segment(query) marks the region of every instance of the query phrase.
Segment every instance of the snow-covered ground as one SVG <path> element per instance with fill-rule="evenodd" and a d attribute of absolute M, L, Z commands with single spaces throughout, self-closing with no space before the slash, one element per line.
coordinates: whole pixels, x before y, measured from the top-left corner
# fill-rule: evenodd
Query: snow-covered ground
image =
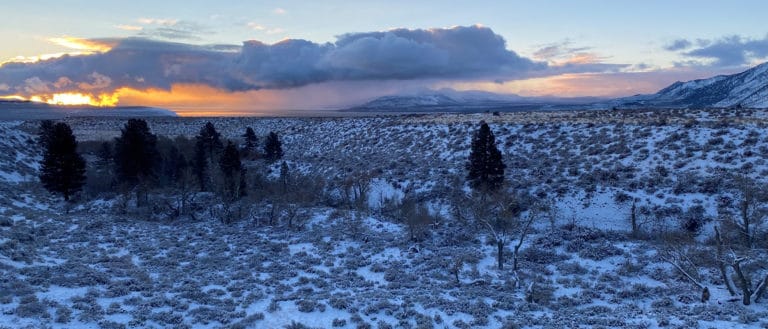
<path fill-rule="evenodd" d="M 35 122 L 0 123 L 3 139 L 0 143 L 0 220 L 0 248 L 0 328 L 121 328 L 125 327 L 264 328 L 516 328 L 611 327 L 634 328 L 746 328 L 766 326 L 767 309 L 764 301 L 745 307 L 727 292 L 714 268 L 704 266 L 694 274 L 711 290 L 711 300 L 700 302 L 701 291 L 661 258 L 668 244 L 658 238 L 681 228 L 680 218 L 690 209 L 702 205 L 706 224 L 699 239 L 704 251 L 691 257 L 695 262 L 707 258 L 706 239 L 717 221 L 719 197 L 730 194 L 725 174 L 739 171 L 759 182 L 768 170 L 768 139 L 765 135 L 766 113 L 725 110 L 676 110 L 667 112 L 567 112 L 337 118 L 211 119 L 225 137 L 236 138 L 250 125 L 261 137 L 274 130 L 280 134 L 291 170 L 332 180 L 357 175 L 371 177 L 367 209 L 347 210 L 324 205 L 307 206 L 301 214 L 303 227 L 246 219 L 227 224 L 203 216 L 197 220 L 151 221 L 149 215 L 119 214 L 115 200 L 91 199 L 69 209 L 42 190 L 35 178 L 40 151 L 30 141 Z M 524 190 L 552 205 L 551 217 L 535 223 L 521 250 L 520 270 L 512 271 L 510 256 L 503 271 L 496 268 L 496 250 L 483 228 L 451 217 L 450 196 L 461 190 L 471 135 L 480 120 L 489 121 L 503 153 L 511 189 Z M 443 217 L 439 224 L 429 226 L 427 239 L 412 243 L 407 225 L 386 211 L 387 203 L 407 196 L 417 198 Z M 100 140 L 117 136 L 122 120 L 104 119 L 69 119 L 79 140 Z M 165 136 L 195 135 L 206 119 L 150 119 L 151 130 Z M 630 237 L 631 200 L 635 200 L 643 238 Z M 525 301 L 532 283 L 532 302 Z"/>

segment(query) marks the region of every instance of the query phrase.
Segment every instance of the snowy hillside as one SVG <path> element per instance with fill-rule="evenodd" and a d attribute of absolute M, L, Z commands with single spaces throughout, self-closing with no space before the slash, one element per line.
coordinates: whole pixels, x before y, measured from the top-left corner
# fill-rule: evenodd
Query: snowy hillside
<path fill-rule="evenodd" d="M 248 126 L 261 138 L 271 131 L 279 133 L 290 170 L 333 189 L 349 178 L 368 177 L 370 186 L 364 207 L 339 206 L 332 196 L 296 207 L 249 198 L 239 219 L 227 225 L 217 219 L 217 207 L 198 209 L 195 217 L 170 220 L 150 213 L 128 211 L 120 195 L 87 197 L 71 208 L 42 192 L 34 179 L 39 151 L 34 144 L 26 144 L 38 122 L 3 123 L 1 141 L 0 174 L 7 178 L 0 192 L 0 268 L 4 273 L 0 286 L 0 328 L 167 328 L 566 328 L 753 328 L 767 325 L 768 308 L 765 299 L 746 306 L 728 292 L 714 264 L 713 227 L 726 225 L 718 207 L 737 197 L 731 177 L 738 172 L 760 184 L 768 174 L 767 110 L 741 109 L 655 111 L 581 111 L 314 118 L 148 118 L 152 132 L 162 136 L 194 136 L 209 119 L 224 137 L 238 140 Z M 474 205 L 451 206 L 456 195 L 463 195 L 471 137 L 481 120 L 488 122 L 502 152 L 510 189 L 529 193 L 528 202 L 550 206 L 546 212 L 521 214 L 535 219 L 531 232 L 521 243 L 519 270 L 514 271 L 509 258 L 503 270 L 497 267 L 497 248 L 486 228 L 458 215 Z M 80 142 L 109 140 L 118 135 L 125 120 L 112 118 L 67 118 Z M 393 200 L 407 195 L 430 208 L 434 217 L 424 228 L 420 239 L 410 239 L 412 226 L 392 208 Z M 757 283 L 764 278 L 764 241 L 744 268 Z M 248 160 L 246 166 L 276 179 L 279 165 Z M 701 289 L 677 269 L 678 264 L 711 292 L 711 299 L 701 302 Z M 699 232 L 690 235 L 682 228 L 688 219 L 703 224 Z M 632 208 L 641 228 L 632 235 Z M 505 252 L 510 255 L 517 242 L 515 232 Z M 211 198 L 203 192 L 196 200 Z"/>
<path fill-rule="evenodd" d="M 437 112 L 449 112 L 478 113 L 488 111 L 501 111 L 506 112 L 536 109 L 546 109 L 555 106 L 559 108 L 566 108 L 570 106 L 592 103 L 601 100 L 593 97 L 571 98 L 543 97 L 524 97 L 513 94 L 501 94 L 479 91 L 458 91 L 450 89 L 441 89 L 436 91 L 430 91 L 413 95 L 394 95 L 380 97 L 363 104 L 344 110 L 348 112 L 416 112 L 422 113 Z"/>
<path fill-rule="evenodd" d="M 727 76 L 718 76 L 706 79 L 695 80 L 686 82 L 677 82 L 661 90 L 657 94 L 632 96 L 614 101 L 615 105 L 625 107 L 671 107 L 675 108 L 692 107 L 698 108 L 713 107 L 733 107 L 737 106 L 753 108 L 768 108 L 768 63 L 764 63 L 741 73 Z"/>

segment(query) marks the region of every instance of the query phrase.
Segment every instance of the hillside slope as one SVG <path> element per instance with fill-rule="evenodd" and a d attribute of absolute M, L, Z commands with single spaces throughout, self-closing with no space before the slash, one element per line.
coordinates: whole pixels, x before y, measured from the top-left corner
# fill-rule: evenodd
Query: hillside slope
<path fill-rule="evenodd" d="M 768 63 L 764 63 L 741 73 L 724 76 L 718 76 L 706 79 L 694 80 L 686 82 L 677 82 L 652 95 L 640 95 L 619 99 L 614 102 L 615 106 L 640 108 L 647 107 L 699 108 L 714 107 L 733 107 L 764 108 L 768 107 Z"/>

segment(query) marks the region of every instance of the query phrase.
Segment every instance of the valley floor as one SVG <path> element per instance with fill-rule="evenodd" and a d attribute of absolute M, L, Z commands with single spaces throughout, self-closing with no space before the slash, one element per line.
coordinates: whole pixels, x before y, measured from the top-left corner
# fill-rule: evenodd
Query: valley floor
<path fill-rule="evenodd" d="M 755 181 L 762 181 L 768 147 L 763 111 L 743 116 L 724 110 L 683 112 L 669 117 L 655 113 L 541 114 L 423 116 L 375 118 L 215 120 L 226 136 L 237 137 L 244 125 L 253 126 L 261 136 L 268 130 L 281 130 L 288 163 L 299 172 L 332 178 L 365 166 L 376 174 L 367 207 L 356 210 L 326 205 L 302 206 L 294 223 L 268 223 L 258 215 L 246 216 L 227 225 L 210 215 L 163 221 L 141 211 L 121 213 L 115 199 L 87 198 L 71 209 L 44 192 L 36 181 L 38 151 L 25 148 L 35 123 L 3 122 L 0 149 L 0 328 L 585 328 L 751 328 L 767 326 L 768 308 L 764 299 L 747 306 L 727 291 L 714 265 L 713 227 L 721 225 L 716 204 L 722 196 L 735 196 L 723 182 L 710 184 L 721 171 L 734 171 L 748 166 Z M 505 155 L 513 188 L 524 186 L 553 205 L 552 216 L 537 221 L 521 247 L 519 270 L 511 269 L 511 252 L 515 238 L 508 244 L 505 269 L 497 269 L 495 246 L 481 226 L 452 217 L 447 198 L 451 177 L 462 177 L 471 132 L 479 120 L 490 121 Z M 385 201 L 405 194 L 418 193 L 441 217 L 417 243 L 410 239 L 409 226 L 384 212 Z M 79 140 L 97 140 L 113 137 L 120 123 L 111 119 L 72 120 Z M 156 119 L 152 130 L 167 136 L 195 134 L 201 120 Z M 698 204 L 703 225 L 697 236 L 678 242 L 665 237 L 680 237 L 680 221 Z M 746 268 L 756 283 L 765 275 L 765 251 L 758 248 L 749 255 L 754 262 Z M 672 265 L 676 259 L 710 291 L 711 299 L 701 302 L 701 290 Z M 643 232 L 634 238 L 629 221 L 631 203 L 636 201 Z"/>

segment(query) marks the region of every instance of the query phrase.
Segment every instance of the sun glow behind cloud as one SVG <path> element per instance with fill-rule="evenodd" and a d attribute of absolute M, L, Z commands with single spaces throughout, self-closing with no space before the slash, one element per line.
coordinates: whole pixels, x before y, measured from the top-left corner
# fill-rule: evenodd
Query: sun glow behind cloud
<path fill-rule="evenodd" d="M 80 92 L 71 92 L 69 93 L 61 93 L 34 95 L 28 98 L 18 95 L 13 95 L 0 97 L 0 99 L 22 101 L 28 101 L 53 105 L 70 106 L 79 106 L 83 105 L 99 107 L 113 107 L 117 105 L 119 101 L 119 92 L 94 95 Z"/>
<path fill-rule="evenodd" d="M 61 52 L 31 56 L 17 56 L 7 60 L 0 62 L 0 66 L 1 66 L 7 63 L 34 63 L 58 58 L 69 55 L 70 56 L 80 56 L 106 52 L 112 49 L 115 45 L 115 43 L 111 42 L 92 40 L 65 36 L 66 37 L 51 38 L 47 39 L 48 42 L 71 50 Z"/>

